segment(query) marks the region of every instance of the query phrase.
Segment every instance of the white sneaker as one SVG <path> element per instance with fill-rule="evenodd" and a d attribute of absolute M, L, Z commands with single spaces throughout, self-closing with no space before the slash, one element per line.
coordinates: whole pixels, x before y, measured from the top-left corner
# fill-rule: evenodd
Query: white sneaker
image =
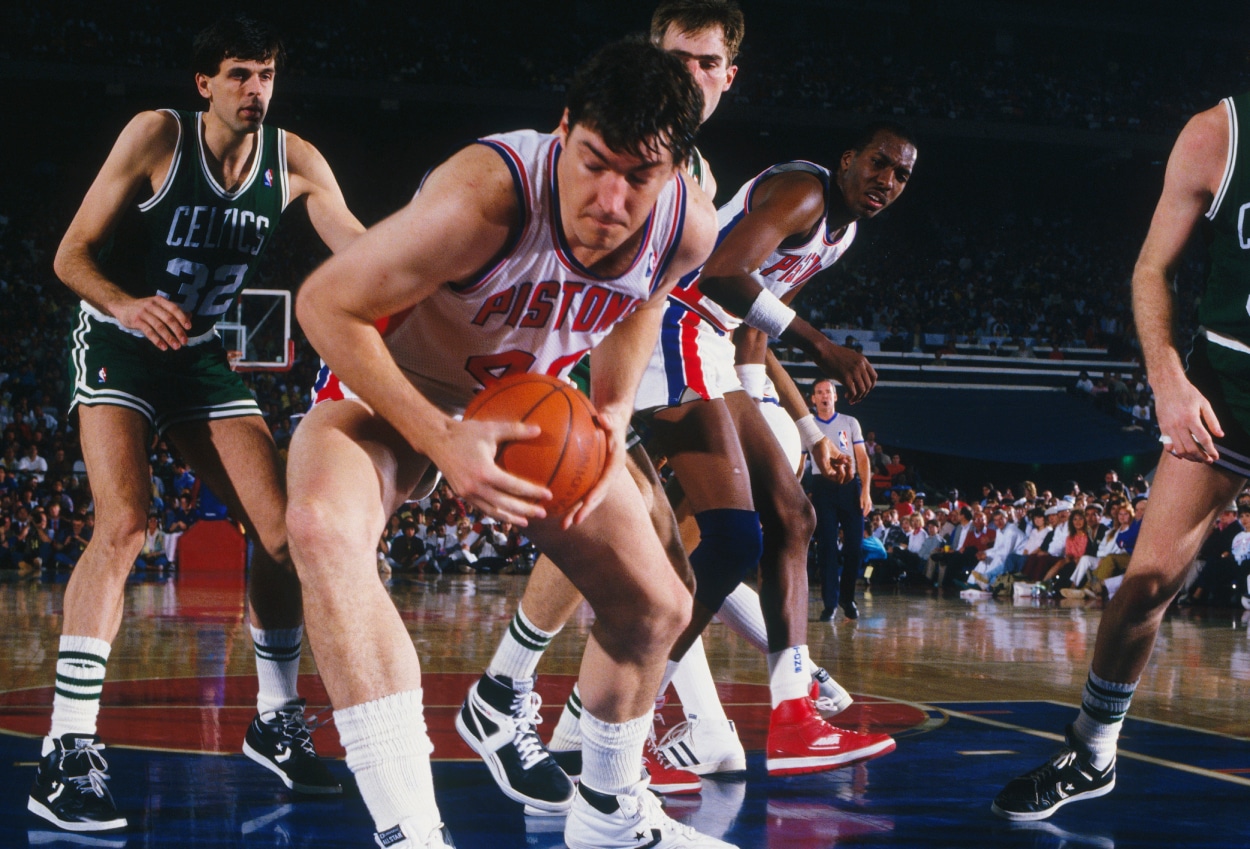
<path fill-rule="evenodd" d="M 689 716 L 685 721 L 672 728 L 658 744 L 659 751 L 673 764 L 697 775 L 746 770 L 745 751 L 737 735 L 735 726 L 732 720 L 722 722 L 701 720 L 696 716 Z"/>
<path fill-rule="evenodd" d="M 853 699 L 847 690 L 839 685 L 823 667 L 816 667 L 811 674 L 813 682 L 811 697 L 822 717 L 827 720 L 843 711 L 853 703 Z"/>
<path fill-rule="evenodd" d="M 738 849 L 733 845 L 700 833 L 693 828 L 674 821 L 665 814 L 657 797 L 647 790 L 646 780 L 634 784 L 627 793 L 620 795 L 602 794 L 581 784 L 565 824 L 564 838 L 568 849 L 668 849 Z"/>
<path fill-rule="evenodd" d="M 420 836 L 423 829 L 417 822 L 415 818 L 411 817 L 402 821 L 397 825 L 383 832 L 375 833 L 374 838 L 377 846 L 385 849 L 456 849 L 450 835 L 441 822 L 425 833 L 424 837 Z"/>

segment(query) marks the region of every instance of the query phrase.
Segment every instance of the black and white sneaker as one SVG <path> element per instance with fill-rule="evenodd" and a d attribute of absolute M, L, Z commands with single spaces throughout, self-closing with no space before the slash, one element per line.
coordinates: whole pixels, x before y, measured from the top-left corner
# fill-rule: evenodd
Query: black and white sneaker
<path fill-rule="evenodd" d="M 485 673 L 470 689 L 455 722 L 459 735 L 484 760 L 501 791 L 510 798 L 540 812 L 566 812 L 572 803 L 575 792 L 573 783 L 547 750 L 536 731 L 540 718 L 541 698 L 533 690 L 533 679 L 514 681 L 503 676 L 497 679 Z"/>
<path fill-rule="evenodd" d="M 995 814 L 1013 821 L 1033 821 L 1046 819 L 1062 806 L 1071 802 L 1099 797 L 1110 793 L 1115 785 L 1115 759 L 1102 771 L 1093 767 L 1088 750 L 1074 739 L 1070 725 L 1066 731 L 1067 745 L 1048 761 L 1036 769 L 1009 782 L 994 800 L 990 808 Z"/>
<path fill-rule="evenodd" d="M 318 725 L 309 723 L 304 714 L 305 701 L 302 699 L 276 711 L 257 715 L 249 725 L 242 750 L 247 757 L 277 775 L 288 788 L 300 793 L 312 795 L 342 794 L 342 787 L 319 758 L 311 738 L 311 731 Z"/>
<path fill-rule="evenodd" d="M 27 805 L 29 811 L 64 830 L 74 832 L 106 832 L 127 828 L 127 819 L 119 814 L 108 786 L 108 765 L 100 751 L 104 748 L 96 735 L 68 734 L 52 741 L 53 749 L 40 760 Z"/>

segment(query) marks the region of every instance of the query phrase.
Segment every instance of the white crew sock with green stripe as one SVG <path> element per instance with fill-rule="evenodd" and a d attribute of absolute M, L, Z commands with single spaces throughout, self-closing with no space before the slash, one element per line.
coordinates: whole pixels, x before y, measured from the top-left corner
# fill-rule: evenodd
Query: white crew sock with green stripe
<path fill-rule="evenodd" d="M 573 751 L 582 749 L 582 739 L 580 725 L 583 710 L 578 685 L 575 683 L 572 691 L 567 699 L 549 743 L 548 750 L 555 752 Z"/>
<path fill-rule="evenodd" d="M 487 670 L 492 677 L 505 676 L 514 681 L 533 679 L 540 659 L 559 629 L 552 632 L 544 631 L 533 624 L 526 616 L 522 608 L 519 606 Z"/>
<path fill-rule="evenodd" d="M 291 629 L 260 629 L 249 625 L 254 644 L 258 682 L 257 710 L 262 716 L 297 702 L 299 698 L 297 684 L 303 632 L 302 626 Z"/>
<path fill-rule="evenodd" d="M 1119 734 L 1138 682 L 1125 684 L 1107 681 L 1096 675 L 1091 668 L 1083 694 L 1081 711 L 1072 727 L 1073 735 L 1090 749 L 1092 765 L 1097 769 L 1104 770 L 1115 758 Z"/>
<path fill-rule="evenodd" d="M 93 637 L 61 635 L 56 667 L 56 679 L 51 726 L 49 737 L 58 739 L 67 734 L 96 735 L 101 693 L 111 644 Z"/>

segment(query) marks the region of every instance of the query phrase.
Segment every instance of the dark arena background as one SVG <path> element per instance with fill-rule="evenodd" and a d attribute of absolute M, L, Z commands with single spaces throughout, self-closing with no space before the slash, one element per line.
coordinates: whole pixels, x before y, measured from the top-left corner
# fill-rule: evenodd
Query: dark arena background
<path fill-rule="evenodd" d="M 870 397 L 849 411 L 898 463 L 877 470 L 877 505 L 890 503 L 886 488 L 907 487 L 934 508 L 955 487 L 965 500 L 1023 497 L 1025 480 L 1058 496 L 1068 480 L 1097 496 L 1112 471 L 1124 482 L 1151 474 L 1159 455 L 1152 400 L 1132 327 L 1129 279 L 1158 195 L 1171 142 L 1189 117 L 1250 85 L 1250 8 L 1243 2 L 820 0 L 740 0 L 748 21 L 736 82 L 697 140 L 719 180 L 718 203 L 767 166 L 796 157 L 834 166 L 856 127 L 881 118 L 906 122 L 919 138 L 916 173 L 902 201 L 863 227 L 847 258 L 809 283 L 797 309 L 838 343 L 853 335 L 881 376 Z M 1250 846 L 1249 616 L 1226 586 L 1169 611 L 1122 736 L 1116 792 L 1038 823 L 1010 824 L 989 812 L 1002 783 L 1049 755 L 1079 701 L 1104 601 L 976 595 L 922 583 L 868 582 L 856 621 L 818 622 L 819 588 L 812 583 L 810 651 L 857 699 L 838 723 L 895 735 L 897 751 L 863 765 L 809 776 L 770 779 L 763 764 L 770 703 L 763 657 L 719 623 L 704 638 L 723 701 L 748 751 L 747 772 L 705 779 L 702 794 L 668 801 L 669 815 L 744 848 Z M 355 788 L 329 802 L 292 795 L 239 752 L 257 688 L 244 613 L 242 555 L 133 574 L 103 696 L 100 729 L 128 832 L 91 836 L 54 832 L 26 811 L 26 796 L 50 713 L 66 571 L 15 559 L 0 571 L 0 847 L 333 847 L 370 845 L 371 821 Z M 0 9 L 0 63 L 5 121 L 0 136 L 0 462 L 12 470 L 32 442 L 58 471 L 30 493 L 44 504 L 58 475 L 80 510 L 91 504 L 68 402 L 67 336 L 74 299 L 51 271 L 57 244 L 116 136 L 138 110 L 199 107 L 188 63 L 192 35 L 229 8 L 184 4 L 9 0 Z M 516 128 L 555 128 L 571 70 L 601 44 L 647 27 L 649 2 L 394 3 L 348 0 L 339 4 L 271 3 L 249 11 L 277 23 L 289 50 L 266 121 L 304 136 L 324 153 L 358 218 L 372 225 L 407 202 L 428 169 L 474 137 Z M 493 572 L 396 571 L 383 576 L 421 655 L 440 809 L 461 849 L 563 846 L 560 819 L 528 817 L 503 795 L 451 726 L 466 690 L 485 667 L 525 588 L 525 569 Z M 305 410 L 318 359 L 296 328 L 293 367 L 248 376 L 281 448 Z M 293 291 L 327 254 L 298 206 L 284 219 L 262 271 L 262 286 Z M 546 738 L 573 682 L 593 616 L 585 609 L 555 640 L 538 672 Z M 1198 243 L 1175 280 L 1179 339 L 1192 335 L 1204 268 Z M 311 650 L 304 649 L 300 691 L 331 717 Z M 351 785 L 333 724 L 314 734 L 334 773 Z M 802 387 L 817 373 L 796 351 L 778 351 Z M 5 535 L 21 507 L 22 492 L 0 489 Z M 660 714 L 671 726 L 683 717 L 672 697 Z"/>

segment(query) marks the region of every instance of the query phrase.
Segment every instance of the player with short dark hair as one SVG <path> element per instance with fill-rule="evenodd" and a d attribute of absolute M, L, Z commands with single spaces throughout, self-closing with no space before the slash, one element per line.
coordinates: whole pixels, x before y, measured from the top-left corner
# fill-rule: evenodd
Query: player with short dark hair
<path fill-rule="evenodd" d="M 668 819 L 647 789 L 639 765 L 668 648 L 690 616 L 690 594 L 668 563 L 635 484 L 621 472 L 634 391 L 657 332 L 664 297 L 678 278 L 703 262 L 715 236 L 710 202 L 679 171 L 699 122 L 703 99 L 679 60 L 643 42 L 622 42 L 605 48 L 577 74 L 568 99 L 579 108 L 567 112 L 556 135 L 523 131 L 482 138 L 430 172 L 415 200 L 316 271 L 302 288 L 297 311 L 310 340 L 342 381 L 344 400 L 316 404 L 294 436 L 291 453 L 289 524 L 295 560 L 306 588 L 309 629 L 344 747 L 383 846 L 449 846 L 434 798 L 417 654 L 393 603 L 375 577 L 374 543 L 390 515 L 437 466 L 460 496 L 495 518 L 518 523 L 590 601 L 598 617 L 582 665 L 584 769 L 564 830 L 569 847 L 717 847 L 726 845 Z M 536 426 L 456 419 L 475 392 L 508 373 L 539 372 L 562 377 L 593 347 L 590 394 L 609 437 L 608 466 L 596 486 L 568 516 L 548 516 L 540 505 L 551 493 L 496 466 L 498 443 L 537 436 Z M 374 322 L 396 315 L 382 335 Z"/>
<path fill-rule="evenodd" d="M 196 39 L 196 87 L 207 103 L 202 113 L 166 110 L 139 113 L 122 131 L 61 242 L 53 265 L 58 276 L 82 299 L 71 340 L 72 408 L 79 412 L 82 449 L 96 504 L 96 528 L 67 585 L 51 726 L 28 807 L 47 821 L 70 831 L 106 831 L 126 826 L 110 795 L 96 724 L 107 659 L 121 623 L 125 580 L 144 542 L 151 492 L 147 451 L 154 432 L 171 440 L 255 540 L 247 601 L 259 676 L 258 713 L 244 739 L 244 753 L 279 776 L 287 786 L 305 793 L 340 793 L 342 789 L 316 757 L 296 687 L 302 635 L 301 589 L 288 555 L 281 460 L 253 396 L 233 371 L 214 327 L 249 283 L 287 205 L 302 198 L 315 231 L 332 250 L 341 249 L 365 229 L 349 212 L 333 174 L 317 148 L 293 134 L 264 124 L 282 51 L 275 31 L 241 15 L 217 22 Z"/>

